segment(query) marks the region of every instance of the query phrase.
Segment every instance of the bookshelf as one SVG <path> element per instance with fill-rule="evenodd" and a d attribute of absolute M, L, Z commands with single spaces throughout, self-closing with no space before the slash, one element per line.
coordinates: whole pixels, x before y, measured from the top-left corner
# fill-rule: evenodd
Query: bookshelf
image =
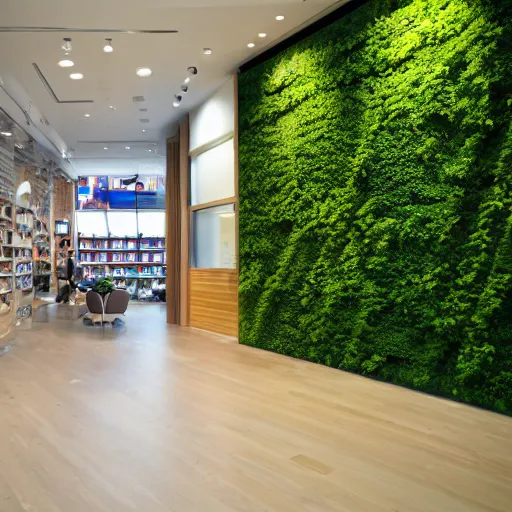
<path fill-rule="evenodd" d="M 141 298 L 149 299 L 157 296 L 151 292 L 165 286 L 166 272 L 166 258 L 165 237 L 109 237 L 79 236 L 78 256 L 80 264 L 84 269 L 84 279 L 88 280 L 100 277 L 112 276 L 117 287 L 128 289 L 133 298 Z"/>

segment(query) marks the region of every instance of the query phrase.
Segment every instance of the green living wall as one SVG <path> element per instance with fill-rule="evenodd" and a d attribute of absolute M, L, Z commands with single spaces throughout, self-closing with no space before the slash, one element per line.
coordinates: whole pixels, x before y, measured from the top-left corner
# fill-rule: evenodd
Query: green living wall
<path fill-rule="evenodd" d="M 512 77 L 511 2 L 475 0 L 374 0 L 269 60 L 241 74 L 239 86 L 240 146 L 240 342 L 512 414 L 512 180 L 511 83 Z"/>

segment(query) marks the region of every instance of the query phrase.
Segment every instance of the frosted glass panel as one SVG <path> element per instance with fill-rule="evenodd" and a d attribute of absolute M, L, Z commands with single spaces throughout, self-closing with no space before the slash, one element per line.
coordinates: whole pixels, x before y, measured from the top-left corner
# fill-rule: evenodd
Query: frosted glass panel
<path fill-rule="evenodd" d="M 137 237 L 137 217 L 135 212 L 107 212 L 108 218 L 108 226 L 111 236 L 118 237 L 130 236 Z"/>
<path fill-rule="evenodd" d="M 108 235 L 105 212 L 89 211 L 76 212 L 77 226 L 77 230 L 82 236 L 86 236 L 107 237 Z"/>
<path fill-rule="evenodd" d="M 234 121 L 235 117 L 234 108 L 234 83 L 233 78 L 231 78 L 219 89 L 200 107 L 192 112 L 190 116 L 190 149 L 191 151 L 229 133 L 234 131 Z"/>
<path fill-rule="evenodd" d="M 143 237 L 165 237 L 165 212 L 139 212 L 139 233 L 142 233 Z"/>
<path fill-rule="evenodd" d="M 191 172 L 191 197 L 192 205 L 202 204 L 221 199 L 229 198 L 235 196 L 234 183 L 234 145 L 233 138 L 225 143 L 210 150 L 192 159 Z"/>
<path fill-rule="evenodd" d="M 234 205 L 228 205 L 219 207 L 204 209 L 193 213 L 193 228 L 192 239 L 193 247 L 191 253 L 191 267 L 196 268 L 228 268 L 232 269 L 236 268 L 236 238 Z"/>

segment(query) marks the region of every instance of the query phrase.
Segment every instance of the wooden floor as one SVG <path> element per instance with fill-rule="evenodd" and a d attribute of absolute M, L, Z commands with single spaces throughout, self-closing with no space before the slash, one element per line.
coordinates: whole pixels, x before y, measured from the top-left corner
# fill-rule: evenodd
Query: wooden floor
<path fill-rule="evenodd" d="M 35 325 L 0 362 L 0 512 L 306 512 L 459 512 L 512 510 L 512 419 L 315 365 L 244 347 L 202 332 L 165 326 L 162 307 L 130 306 L 126 329 L 102 336 L 101 329 L 63 321 Z"/>

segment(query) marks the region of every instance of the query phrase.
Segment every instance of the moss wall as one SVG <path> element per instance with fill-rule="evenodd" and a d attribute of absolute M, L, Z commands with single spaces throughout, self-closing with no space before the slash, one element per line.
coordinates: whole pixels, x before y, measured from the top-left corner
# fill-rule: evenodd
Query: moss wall
<path fill-rule="evenodd" d="M 512 133 L 510 129 L 512 97 L 511 1 L 467 0 L 375 0 L 268 61 L 240 75 L 240 341 L 247 344 L 512 414 Z"/>

